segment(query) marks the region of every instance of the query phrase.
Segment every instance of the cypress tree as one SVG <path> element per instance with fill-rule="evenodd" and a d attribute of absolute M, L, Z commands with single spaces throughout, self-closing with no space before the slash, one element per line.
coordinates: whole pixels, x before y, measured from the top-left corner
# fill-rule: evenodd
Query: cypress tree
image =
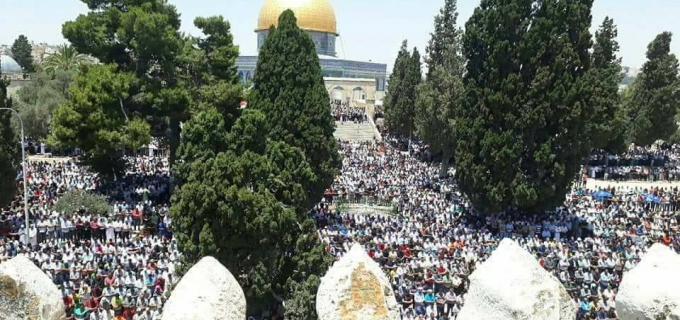
<path fill-rule="evenodd" d="M 258 63 L 253 81 L 254 85 L 249 101 L 249 105 L 265 114 L 270 122 L 270 130 L 267 138 L 279 140 L 303 150 L 315 174 L 315 181 L 309 185 L 305 186 L 307 195 L 307 208 L 313 207 L 322 197 L 324 192 L 331 184 L 341 165 L 337 142 L 334 138 L 335 123 L 329 111 L 329 96 L 324 84 L 320 66 L 314 43 L 307 33 L 299 28 L 293 11 L 287 10 L 280 16 L 277 28 L 272 28 L 260 51 Z"/>
<path fill-rule="evenodd" d="M 420 55 L 415 46 L 411 55 L 407 53 L 403 55 L 400 49 L 400 55 L 402 59 L 397 58 L 397 62 L 399 66 L 395 65 L 395 72 L 398 72 L 397 76 L 398 82 L 397 87 L 398 93 L 389 98 L 389 104 L 386 108 L 385 114 L 388 129 L 392 132 L 401 135 L 410 137 L 414 129 L 416 91 L 416 87 L 421 83 L 422 79 Z"/>
<path fill-rule="evenodd" d="M 15 60 L 22 68 L 24 72 L 31 73 L 35 71 L 34 65 L 33 64 L 32 47 L 25 35 L 20 35 L 14 42 L 11 49 L 12 55 Z"/>
<path fill-rule="evenodd" d="M 453 134 L 453 122 L 456 111 L 463 102 L 464 90 L 462 79 L 464 72 L 464 59 L 461 52 L 461 42 L 462 30 L 456 26 L 457 14 L 456 0 L 446 0 L 445 6 L 441 9 L 440 14 L 435 17 L 435 30 L 426 49 L 428 54 L 425 60 L 428 64 L 428 77 L 416 90 L 416 102 L 415 125 L 418 136 L 429 144 L 433 153 L 442 153 L 442 162 L 439 176 L 444 176 L 448 169 L 449 160 L 453 154 L 456 139 Z"/>
<path fill-rule="evenodd" d="M 590 68 L 591 35 L 590 31 L 592 0 L 561 1 L 549 0 L 538 2 L 526 0 L 483 0 L 467 23 L 463 41 L 463 52 L 468 61 L 464 80 L 466 88 L 466 101 L 456 119 L 454 130 L 458 143 L 455 155 L 458 181 L 477 209 L 489 214 L 514 207 L 524 210 L 539 210 L 554 207 L 562 202 L 583 158 L 587 156 L 591 144 L 583 136 L 591 112 L 588 101 L 591 94 L 587 74 Z"/>
<path fill-rule="evenodd" d="M 440 10 L 439 14 L 435 16 L 434 25 L 434 32 L 430 34 L 430 39 L 426 48 L 426 55 L 423 59 L 429 68 L 426 78 L 430 78 L 436 66 L 443 66 L 451 57 L 451 55 L 456 54 L 460 55 L 462 31 L 457 25 L 458 14 L 457 7 L 457 0 L 445 0 L 445 5 Z"/>
<path fill-rule="evenodd" d="M 403 41 L 394 64 L 392 72 L 390 76 L 385 101 L 385 117 L 389 120 L 395 112 L 396 104 L 400 99 L 402 92 L 400 87 L 405 75 L 407 62 L 409 58 L 408 48 L 408 44 L 407 40 L 403 40 Z"/>
<path fill-rule="evenodd" d="M 593 148 L 605 149 L 609 152 L 617 153 L 622 152 L 625 146 L 623 139 L 626 131 L 620 129 L 624 126 L 619 89 L 619 85 L 623 78 L 621 59 L 616 56 L 620 48 L 617 40 L 618 32 L 613 20 L 607 16 L 597 32 L 596 30 L 592 58 L 592 68 L 590 72 L 592 87 L 592 94 L 590 106 L 592 106 L 591 119 L 588 123 L 587 134 L 591 141 Z"/>
<path fill-rule="evenodd" d="M 626 115 L 628 122 L 628 141 L 641 145 L 649 145 L 660 139 L 667 140 L 677 131 L 677 125 L 675 119 L 678 107 L 680 107 L 680 83 L 678 79 L 678 60 L 676 56 L 670 53 L 670 46 L 673 35 L 669 32 L 662 32 L 648 45 L 647 56 L 648 61 L 644 65 L 641 72 L 632 87 L 632 94 L 626 106 Z"/>
<path fill-rule="evenodd" d="M 20 155 L 21 153 L 19 137 L 14 130 L 11 123 L 12 112 L 7 110 L 0 110 L 0 208 L 10 203 L 16 193 L 17 189 L 16 177 L 20 167 L 21 158 Z M 9 82 L 3 79 L 0 73 L 0 108 L 12 108 L 12 101 L 7 96 L 7 88 Z"/>
<path fill-rule="evenodd" d="M 200 112 L 184 125 L 182 141 L 178 154 L 183 161 L 173 169 L 182 183 L 175 189 L 171 211 L 178 245 L 188 265 L 207 255 L 215 257 L 233 273 L 246 293 L 250 315 L 260 314 L 263 306 L 274 302 L 274 294 L 286 301 L 315 293 L 318 286 L 318 279 L 327 269 L 329 258 L 316 234 L 313 222 L 303 207 L 307 197 L 303 187 L 315 178 L 302 149 L 266 137 L 271 119 L 258 110 L 246 110 L 228 130 L 224 115 L 214 107 Z M 315 310 L 313 300 L 298 306 L 304 310 Z M 314 313 L 306 316 L 292 319 L 314 319 Z"/>

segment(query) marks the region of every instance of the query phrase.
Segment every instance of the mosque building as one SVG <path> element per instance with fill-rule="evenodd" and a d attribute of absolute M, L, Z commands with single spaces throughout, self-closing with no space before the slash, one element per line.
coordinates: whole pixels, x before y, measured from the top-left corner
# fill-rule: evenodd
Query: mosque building
<path fill-rule="evenodd" d="M 0 54 L 0 77 L 12 80 L 18 80 L 23 78 L 23 70 L 19 64 L 11 57 L 8 55 Z"/>
<path fill-rule="evenodd" d="M 260 11 L 257 27 L 255 31 L 259 50 L 268 35 L 270 26 L 277 25 L 280 14 L 289 8 L 294 11 L 299 27 L 307 32 L 314 41 L 322 70 L 326 87 L 332 100 L 350 104 L 359 107 L 373 107 L 381 104 L 385 94 L 387 65 L 378 63 L 347 60 L 339 58 L 336 51 L 336 42 L 339 36 L 335 12 L 328 0 L 266 0 Z M 255 72 L 258 56 L 242 56 L 237 59 L 238 74 L 242 81 L 251 80 Z"/>

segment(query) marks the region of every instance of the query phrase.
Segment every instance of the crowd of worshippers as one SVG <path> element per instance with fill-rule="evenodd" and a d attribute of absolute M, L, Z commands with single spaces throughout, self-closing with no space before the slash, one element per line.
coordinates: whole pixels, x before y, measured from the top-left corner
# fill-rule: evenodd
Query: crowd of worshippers
<path fill-rule="evenodd" d="M 588 178 L 617 181 L 643 181 L 654 182 L 661 181 L 672 182 L 680 180 L 680 163 L 669 163 L 669 165 L 663 167 L 635 166 L 588 166 L 586 170 Z"/>
<path fill-rule="evenodd" d="M 335 120 L 339 122 L 345 122 L 362 123 L 368 121 L 368 117 L 365 113 L 365 109 L 363 108 L 349 106 L 347 103 L 341 102 L 331 102 L 331 112 Z"/>
<path fill-rule="evenodd" d="M 680 145 L 661 142 L 648 146 L 640 146 L 632 145 L 622 154 L 612 154 L 602 150 L 595 150 L 590 154 L 589 165 L 605 165 L 607 162 L 609 165 L 620 166 L 661 166 L 670 161 L 676 161 L 680 159 Z"/>
<path fill-rule="evenodd" d="M 388 143 L 380 145 L 341 142 L 343 158 L 342 174 L 335 180 L 324 201 L 311 212 L 317 222 L 321 238 L 328 244 L 328 251 L 338 258 L 356 242 L 361 243 L 388 275 L 401 308 L 401 317 L 405 320 L 425 319 L 443 320 L 454 319 L 463 306 L 470 283 L 469 276 L 478 264 L 486 260 L 504 237 L 513 238 L 537 259 L 539 264 L 561 281 L 573 299 L 574 307 L 578 309 L 577 319 L 616 319 L 615 297 L 624 272 L 634 267 L 651 243 L 662 242 L 680 252 L 678 189 L 617 189 L 597 190 L 575 189 L 568 194 L 563 205 L 551 212 L 531 213 L 507 212 L 484 218 L 478 215 L 450 177 L 440 178 L 437 164 L 425 162 L 427 147 L 419 143 L 411 143 L 411 154 L 390 146 L 398 141 L 388 137 Z M 372 197 L 390 201 L 398 207 L 397 214 L 363 214 L 332 209 L 338 201 L 358 197 Z"/>
<path fill-rule="evenodd" d="M 591 178 L 607 180 L 626 181 L 632 180 L 641 181 L 677 181 L 680 177 L 680 145 L 660 142 L 648 147 L 642 147 L 631 145 L 625 153 L 621 154 L 610 154 L 602 150 L 596 150 L 591 153 L 587 167 L 584 174 Z"/>
<path fill-rule="evenodd" d="M 508 212 L 485 218 L 478 216 L 451 176 L 440 178 L 438 164 L 425 161 L 431 158 L 427 145 L 415 140 L 410 143 L 387 135 L 384 144 L 340 142 L 343 161 L 342 175 L 338 176 L 322 201 L 312 213 L 330 253 L 339 258 L 355 241 L 363 244 L 368 252 L 383 268 L 394 287 L 404 320 L 435 320 L 454 319 L 464 304 L 470 275 L 492 252 L 502 238 L 511 237 L 536 257 L 538 263 L 563 283 L 579 310 L 578 319 L 616 319 L 615 297 L 623 273 L 635 266 L 651 243 L 660 242 L 680 251 L 678 204 L 680 194 L 677 189 L 620 189 L 592 190 L 576 188 L 566 197 L 563 205 L 551 212 L 533 213 Z M 29 190 L 29 211 L 31 228 L 24 230 L 23 196 L 19 194 L 8 208 L 0 208 L 0 263 L 20 254 L 26 255 L 53 280 L 61 292 L 68 319 L 159 319 L 170 289 L 177 280 L 173 276 L 180 257 L 172 232 L 172 222 L 169 216 L 169 168 L 166 157 L 129 157 L 127 174 L 108 184 L 84 168 L 71 162 L 32 162 L 26 173 Z M 75 189 L 107 195 L 112 203 L 112 212 L 56 212 L 53 206 L 62 194 Z M 331 210 L 339 200 L 370 198 L 396 207 L 395 214 L 360 214 Z"/>
<path fill-rule="evenodd" d="M 177 280 L 173 278 L 180 256 L 176 243 L 172 236 L 172 224 L 169 214 L 169 169 L 167 159 L 148 157 L 127 158 L 129 166 L 124 177 L 120 177 L 113 183 L 103 183 L 98 176 L 71 162 L 30 162 L 27 176 L 30 228 L 24 231 L 23 195 L 18 195 L 8 208 L 0 208 L 0 264 L 20 254 L 25 255 L 49 276 L 61 292 L 68 319 L 103 320 L 160 320 L 163 305 L 168 297 L 170 288 Z M 71 212 L 56 212 L 52 206 L 68 190 L 79 190 L 106 195 L 112 203 L 111 212 L 88 212 L 82 209 Z M 26 243 L 26 232 L 29 239 Z"/>

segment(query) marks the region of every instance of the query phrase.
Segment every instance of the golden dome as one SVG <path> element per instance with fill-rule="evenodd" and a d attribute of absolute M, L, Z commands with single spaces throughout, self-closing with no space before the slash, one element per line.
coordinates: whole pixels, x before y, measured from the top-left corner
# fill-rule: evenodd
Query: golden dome
<path fill-rule="evenodd" d="M 281 13 L 287 9 L 292 9 L 297 19 L 298 25 L 301 29 L 309 31 L 327 32 L 337 35 L 337 26 L 336 17 L 333 9 L 328 0 L 266 0 L 260 11 L 258 23 L 257 31 L 269 29 L 271 25 L 276 26 Z"/>

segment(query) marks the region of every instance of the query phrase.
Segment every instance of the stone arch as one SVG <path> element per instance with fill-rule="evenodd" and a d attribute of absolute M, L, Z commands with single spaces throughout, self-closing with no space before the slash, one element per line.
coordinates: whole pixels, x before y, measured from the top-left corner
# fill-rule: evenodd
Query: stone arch
<path fill-rule="evenodd" d="M 337 86 L 333 88 L 332 88 L 330 92 L 330 96 L 331 100 L 335 101 L 338 100 L 344 102 L 346 97 L 346 93 L 344 88 L 341 86 Z"/>
<path fill-rule="evenodd" d="M 352 91 L 352 96 L 351 100 L 353 101 L 366 100 L 366 92 L 363 88 L 359 87 L 355 87 Z"/>

